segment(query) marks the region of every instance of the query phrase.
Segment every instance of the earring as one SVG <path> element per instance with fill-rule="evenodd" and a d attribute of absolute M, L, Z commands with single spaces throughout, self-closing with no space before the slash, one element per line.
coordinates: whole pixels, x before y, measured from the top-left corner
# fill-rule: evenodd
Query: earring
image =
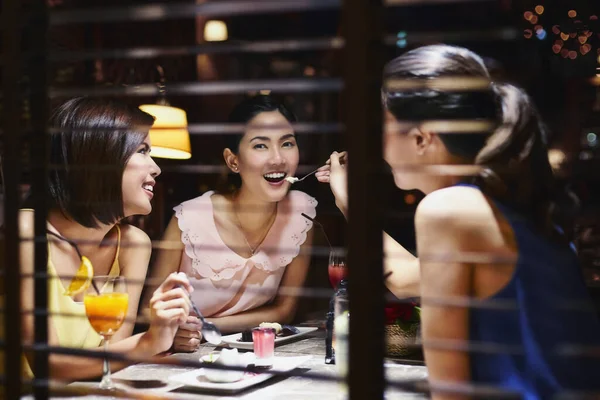
<path fill-rule="evenodd" d="M 234 166 L 232 167 L 233 171 L 237 173 L 239 168 L 236 166 Z"/>

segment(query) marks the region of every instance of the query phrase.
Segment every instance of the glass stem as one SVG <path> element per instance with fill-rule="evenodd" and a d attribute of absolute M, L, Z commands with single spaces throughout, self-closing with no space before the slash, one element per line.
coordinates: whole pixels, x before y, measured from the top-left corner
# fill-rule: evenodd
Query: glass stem
<path fill-rule="evenodd" d="M 111 376 L 110 365 L 107 353 L 108 351 L 109 337 L 103 337 L 105 355 L 103 359 L 103 372 L 102 379 L 100 383 L 100 388 L 105 389 L 114 389 L 114 385 Z"/>

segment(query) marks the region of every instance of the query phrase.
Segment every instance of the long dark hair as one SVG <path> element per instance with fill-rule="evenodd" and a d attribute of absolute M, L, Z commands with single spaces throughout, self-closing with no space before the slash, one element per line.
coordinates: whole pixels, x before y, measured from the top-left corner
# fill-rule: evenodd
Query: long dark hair
<path fill-rule="evenodd" d="M 556 232 L 555 225 L 564 225 L 564 218 L 560 218 L 558 203 L 560 197 L 547 154 L 545 130 L 537 111 L 530 98 L 523 90 L 509 83 L 492 82 L 488 71 L 481 57 L 468 49 L 444 45 L 431 45 L 412 50 L 393 60 L 385 66 L 383 77 L 384 81 L 400 79 L 405 83 L 403 87 L 385 85 L 382 94 L 384 105 L 398 120 L 424 121 L 429 120 L 485 120 L 494 122 L 491 129 L 467 134 L 463 132 L 439 134 L 440 138 L 450 153 L 461 157 L 468 162 L 484 167 L 474 180 L 486 194 L 508 204 L 522 214 L 532 219 L 537 226 L 550 235 Z M 432 84 L 437 78 L 450 78 L 457 84 L 449 90 L 447 86 Z"/>

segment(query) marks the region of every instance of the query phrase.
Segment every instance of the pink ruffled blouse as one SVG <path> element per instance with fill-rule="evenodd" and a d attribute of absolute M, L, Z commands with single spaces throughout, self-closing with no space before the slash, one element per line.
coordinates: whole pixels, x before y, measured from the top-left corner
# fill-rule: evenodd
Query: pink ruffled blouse
<path fill-rule="evenodd" d="M 182 203 L 174 208 L 185 247 L 179 270 L 186 273 L 194 287 L 193 300 L 205 317 L 219 317 L 231 315 L 259 307 L 272 301 L 275 297 L 286 268 L 299 253 L 301 245 L 305 242 L 308 232 L 312 227 L 312 222 L 300 214 L 304 213 L 312 218 L 316 216 L 317 201 L 303 192 L 292 190 L 278 205 L 276 218 L 266 237 L 253 256 L 246 258 L 239 255 L 227 246 L 222 240 L 215 223 L 211 198 L 214 192 L 210 191 L 197 198 Z"/>

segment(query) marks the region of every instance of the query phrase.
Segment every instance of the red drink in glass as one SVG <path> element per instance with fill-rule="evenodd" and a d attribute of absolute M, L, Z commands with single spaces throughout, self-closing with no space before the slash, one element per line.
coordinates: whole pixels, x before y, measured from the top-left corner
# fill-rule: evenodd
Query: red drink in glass
<path fill-rule="evenodd" d="M 328 270 L 328 274 L 331 286 L 336 290 L 341 280 L 347 278 L 347 268 L 346 263 L 345 254 L 342 250 L 338 249 L 331 249 L 329 257 Z"/>
<path fill-rule="evenodd" d="M 275 330 L 271 328 L 256 328 L 252 330 L 253 340 L 253 346 L 255 355 L 257 359 L 256 365 L 272 365 L 272 360 L 274 356 L 274 350 Z"/>
<path fill-rule="evenodd" d="M 343 262 L 339 264 L 329 264 L 328 269 L 328 273 L 330 284 L 336 290 L 341 280 L 347 277 L 347 266 Z"/>

